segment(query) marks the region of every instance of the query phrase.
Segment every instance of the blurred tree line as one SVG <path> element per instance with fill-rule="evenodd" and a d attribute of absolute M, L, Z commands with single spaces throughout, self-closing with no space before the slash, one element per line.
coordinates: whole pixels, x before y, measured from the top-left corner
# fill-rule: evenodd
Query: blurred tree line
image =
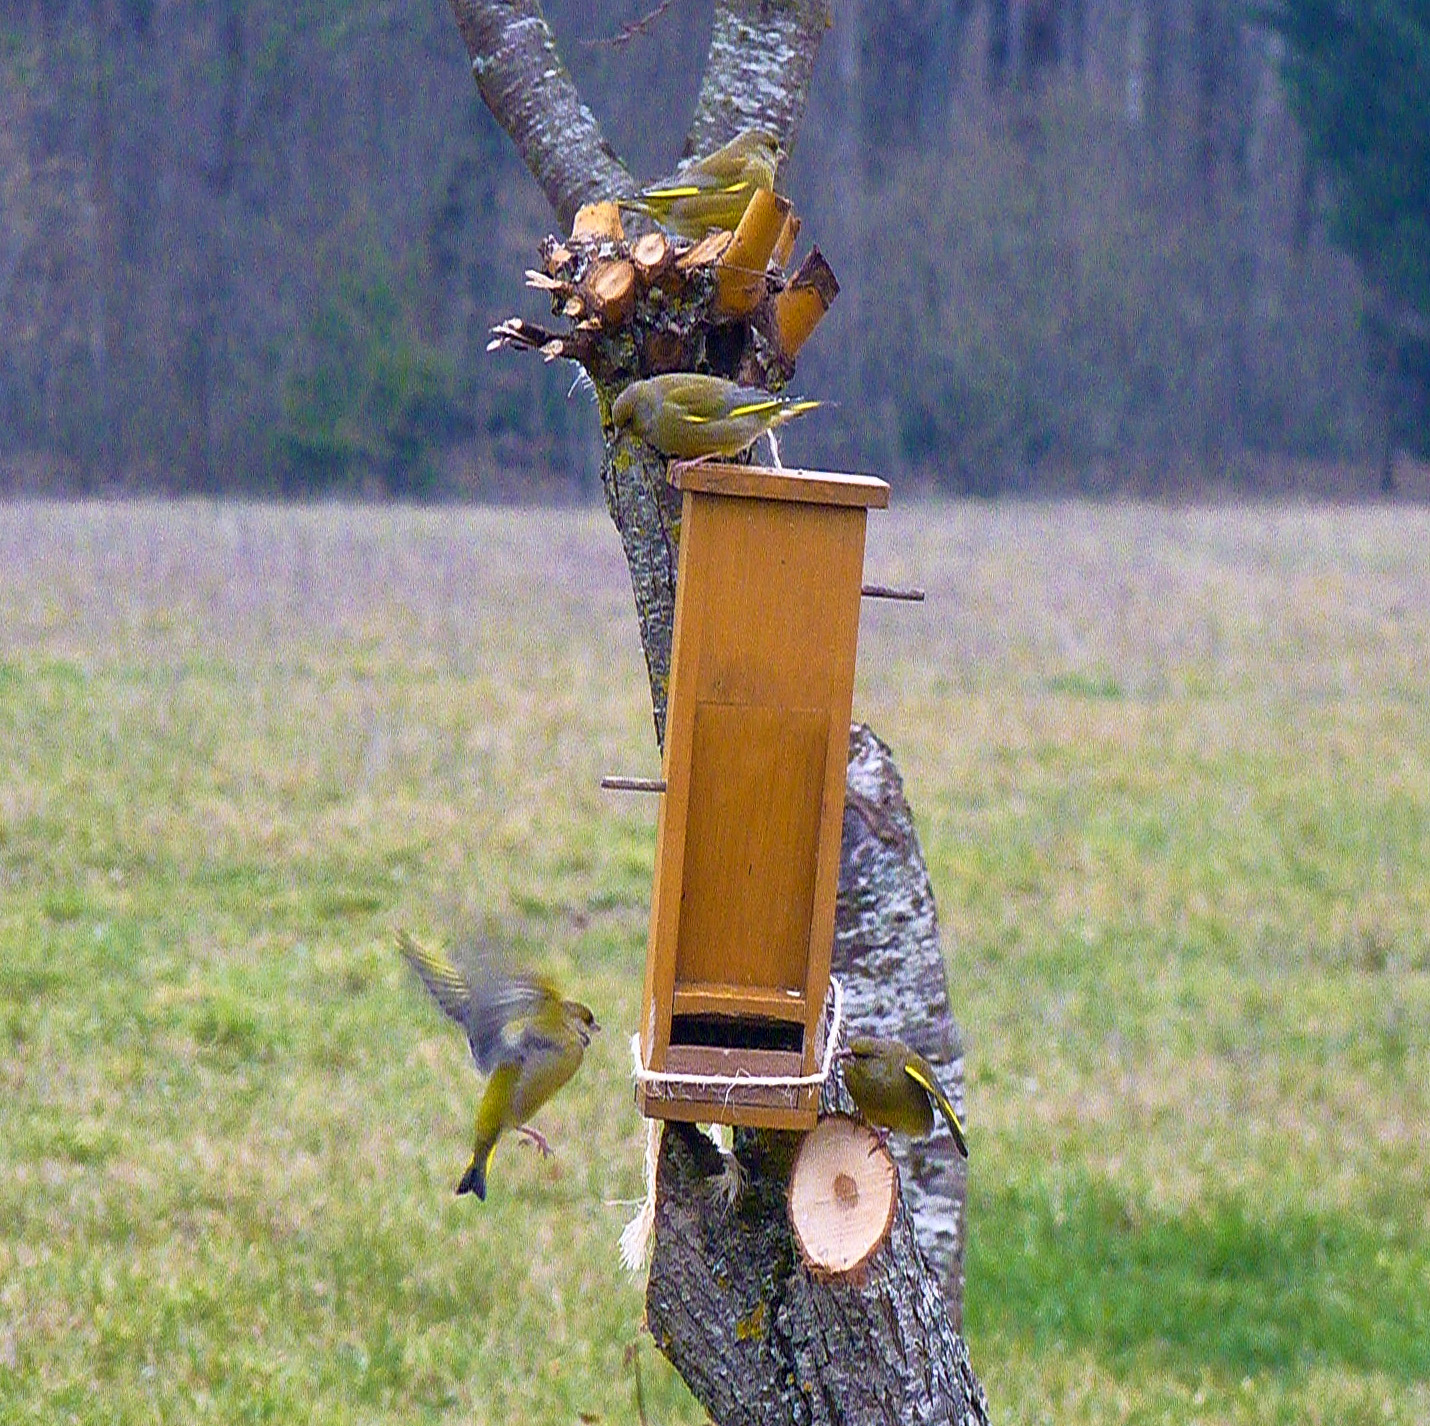
<path fill-rule="evenodd" d="M 1237 0 L 838 0 L 786 185 L 844 290 L 801 362 L 796 387 L 839 403 L 790 435 L 794 458 L 929 480 L 958 491 L 1131 484 L 1141 488 L 1254 487 L 1291 461 L 1375 470 L 1395 443 L 1426 453 L 1430 281 L 1425 277 L 1429 23 L 1424 0 L 1311 1 L 1255 10 Z M 521 280 L 551 215 L 477 95 L 443 0 L 11 0 L 0 8 L 0 488 L 425 495 L 591 492 L 599 477 L 595 414 L 563 370 L 484 351 L 488 326 L 510 314 L 543 315 Z M 710 0 L 679 0 L 629 45 L 601 44 L 650 7 L 646 0 L 546 0 L 565 58 L 619 152 L 643 174 L 668 172 L 683 138 L 709 33 Z"/>

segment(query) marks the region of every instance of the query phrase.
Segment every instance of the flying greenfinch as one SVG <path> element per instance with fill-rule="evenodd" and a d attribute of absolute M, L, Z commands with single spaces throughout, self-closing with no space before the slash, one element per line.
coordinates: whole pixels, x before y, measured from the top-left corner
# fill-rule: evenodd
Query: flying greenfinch
<path fill-rule="evenodd" d="M 476 1113 L 473 1157 L 457 1186 L 457 1195 L 471 1192 L 484 1201 L 489 1167 L 500 1135 L 509 1128 L 528 1137 L 545 1156 L 551 1152 L 545 1137 L 525 1122 L 574 1075 L 597 1024 L 590 1008 L 562 997 L 550 983 L 534 976 L 498 974 L 485 960 L 469 974 L 441 953 L 421 946 L 406 931 L 398 931 L 398 947 L 443 1011 L 465 1030 L 477 1068 L 488 1080 Z"/>
<path fill-rule="evenodd" d="M 935 1105 L 947 1122 L 960 1156 L 969 1157 L 962 1124 L 927 1060 L 899 1041 L 855 1035 L 840 1054 L 845 1084 L 857 1108 L 871 1125 L 917 1138 L 926 1136 L 933 1130 Z"/>
<path fill-rule="evenodd" d="M 670 231 L 696 240 L 712 229 L 735 230 L 756 190 L 773 190 L 776 169 L 783 155 L 776 137 L 766 131 L 754 128 L 745 130 L 711 154 L 683 165 L 674 176 L 619 202 L 621 207 L 650 215 Z"/>
<path fill-rule="evenodd" d="M 612 418 L 618 431 L 627 427 L 649 445 L 668 456 L 688 460 L 720 455 L 733 457 L 779 425 L 822 404 L 818 401 L 786 398 L 714 376 L 679 371 L 634 382 L 623 389 L 612 406 Z"/>

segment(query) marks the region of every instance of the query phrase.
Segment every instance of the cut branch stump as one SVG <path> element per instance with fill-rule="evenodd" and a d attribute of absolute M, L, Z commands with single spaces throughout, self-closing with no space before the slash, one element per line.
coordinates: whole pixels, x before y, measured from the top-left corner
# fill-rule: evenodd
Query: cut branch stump
<path fill-rule="evenodd" d="M 805 1265 L 817 1275 L 832 1277 L 859 1274 L 887 1237 L 893 1222 L 898 1189 L 895 1166 L 877 1135 L 866 1126 L 843 1116 L 830 1116 L 804 1137 L 789 1179 L 789 1214 L 795 1240 Z"/>

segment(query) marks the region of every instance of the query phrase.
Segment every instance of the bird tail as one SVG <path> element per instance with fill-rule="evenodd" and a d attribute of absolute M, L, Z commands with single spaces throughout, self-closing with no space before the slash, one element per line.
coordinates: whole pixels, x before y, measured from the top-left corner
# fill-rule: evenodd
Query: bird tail
<path fill-rule="evenodd" d="M 941 1091 L 936 1094 L 936 1101 L 940 1111 L 948 1124 L 959 1153 L 964 1159 L 968 1159 L 968 1150 L 964 1130 L 960 1120 L 947 1096 Z"/>
<path fill-rule="evenodd" d="M 825 404 L 819 400 L 811 399 L 797 399 L 782 405 L 779 417 L 780 421 L 787 420 Z"/>
<path fill-rule="evenodd" d="M 468 1193 L 474 1193 L 480 1200 L 485 1201 L 487 1176 L 496 1145 L 494 1140 L 489 1146 L 479 1143 L 474 1150 L 472 1159 L 457 1186 L 455 1191 L 458 1196 Z"/>

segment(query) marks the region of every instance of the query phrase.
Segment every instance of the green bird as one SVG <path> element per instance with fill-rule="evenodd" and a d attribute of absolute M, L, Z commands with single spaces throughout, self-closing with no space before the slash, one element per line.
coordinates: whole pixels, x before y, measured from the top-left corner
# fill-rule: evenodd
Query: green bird
<path fill-rule="evenodd" d="M 630 198 L 619 200 L 621 208 L 645 213 L 670 231 L 696 240 L 712 229 L 735 230 L 756 190 L 772 190 L 777 166 L 783 154 L 775 135 L 756 127 L 744 131 L 712 153 L 681 166 L 676 174 Z"/>
<path fill-rule="evenodd" d="M 634 382 L 624 387 L 612 406 L 612 418 L 618 431 L 628 428 L 649 445 L 668 456 L 688 460 L 720 455 L 735 456 L 783 423 L 822 404 L 816 400 L 786 398 L 714 376 L 679 371 Z"/>
<path fill-rule="evenodd" d="M 457 1195 L 471 1192 L 485 1200 L 487 1176 L 497 1142 L 508 1128 L 529 1137 L 545 1157 L 552 1152 L 544 1136 L 526 1123 L 577 1071 L 593 1032 L 600 1029 L 590 1008 L 563 997 L 548 981 L 530 975 L 500 975 L 482 961 L 479 974 L 468 974 L 440 952 L 423 947 L 404 930 L 397 935 L 399 949 L 443 1011 L 465 1030 L 478 1070 L 489 1078 L 477 1111 L 472 1159 L 457 1186 Z"/>
<path fill-rule="evenodd" d="M 926 1059 L 899 1041 L 855 1035 L 840 1053 L 845 1084 L 857 1108 L 867 1121 L 878 1128 L 920 1138 L 933 1132 L 935 1105 L 945 1118 L 961 1157 L 969 1157 L 963 1126 Z"/>

